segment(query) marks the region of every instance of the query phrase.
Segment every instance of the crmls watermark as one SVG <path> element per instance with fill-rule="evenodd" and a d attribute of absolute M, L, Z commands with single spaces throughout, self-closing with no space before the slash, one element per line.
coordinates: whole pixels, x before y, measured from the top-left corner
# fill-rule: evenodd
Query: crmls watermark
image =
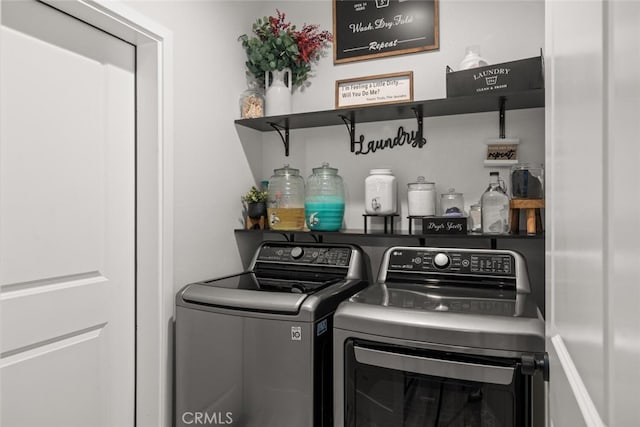
<path fill-rule="evenodd" d="M 182 415 L 182 422 L 187 425 L 229 425 L 233 424 L 233 416 L 232 412 L 210 412 L 212 413 L 204 412 L 184 412 Z"/>

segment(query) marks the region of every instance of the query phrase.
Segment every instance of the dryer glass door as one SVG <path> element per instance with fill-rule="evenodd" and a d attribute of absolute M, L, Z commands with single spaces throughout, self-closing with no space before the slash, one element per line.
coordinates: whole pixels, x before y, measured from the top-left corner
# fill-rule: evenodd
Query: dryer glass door
<path fill-rule="evenodd" d="M 495 426 L 512 427 L 529 426 L 529 410 L 526 400 L 528 379 L 521 374 L 518 361 L 412 349 L 376 344 L 350 341 L 346 348 L 346 414 L 345 425 L 351 427 L 374 427 L 378 426 L 415 427 L 431 426 L 438 427 L 491 427 Z"/>

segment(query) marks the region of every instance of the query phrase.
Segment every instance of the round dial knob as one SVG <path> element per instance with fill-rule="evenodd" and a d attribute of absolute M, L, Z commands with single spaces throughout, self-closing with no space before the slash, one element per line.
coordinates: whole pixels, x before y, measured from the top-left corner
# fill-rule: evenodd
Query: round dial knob
<path fill-rule="evenodd" d="M 297 259 L 301 258 L 304 252 L 302 248 L 300 247 L 294 247 L 293 249 L 292 247 L 290 254 L 293 259 Z"/>
<path fill-rule="evenodd" d="M 449 266 L 450 262 L 450 260 L 449 256 L 444 253 L 437 253 L 433 259 L 433 262 L 436 267 L 440 269 L 443 269 Z"/>

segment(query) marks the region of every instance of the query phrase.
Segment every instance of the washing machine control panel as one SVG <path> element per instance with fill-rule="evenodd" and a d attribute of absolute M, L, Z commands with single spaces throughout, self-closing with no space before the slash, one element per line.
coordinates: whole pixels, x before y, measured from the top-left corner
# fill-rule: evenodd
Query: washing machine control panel
<path fill-rule="evenodd" d="M 307 264 L 329 266 L 348 267 L 351 255 L 351 249 L 344 247 L 334 247 L 297 245 L 287 246 L 275 246 L 265 245 L 261 247 L 257 260 L 263 262 L 267 262 L 293 264 Z"/>
<path fill-rule="evenodd" d="M 453 249 L 444 249 L 432 250 L 403 248 L 392 250 L 389 255 L 387 266 L 387 271 L 464 274 L 515 277 L 515 259 L 512 254 L 496 251 L 464 251 Z"/>

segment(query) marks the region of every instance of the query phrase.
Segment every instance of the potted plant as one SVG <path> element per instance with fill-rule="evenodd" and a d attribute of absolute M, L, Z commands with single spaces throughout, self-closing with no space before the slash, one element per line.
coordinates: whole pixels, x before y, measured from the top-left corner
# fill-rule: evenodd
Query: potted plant
<path fill-rule="evenodd" d="M 267 216 L 267 211 L 266 202 L 268 199 L 268 192 L 261 190 L 254 186 L 252 186 L 250 190 L 242 197 L 242 201 L 247 204 L 247 214 L 249 218 L 256 219 Z"/>
<path fill-rule="evenodd" d="M 239 37 L 247 56 L 246 65 L 249 73 L 264 87 L 265 83 L 265 73 L 271 71 L 281 71 L 287 68 L 291 70 L 291 80 L 289 84 L 295 87 L 302 85 L 310 75 L 312 63 L 317 62 L 323 50 L 334 40 L 331 32 L 319 30 L 319 25 L 305 24 L 301 30 L 297 30 L 295 25 L 285 21 L 285 14 L 276 9 L 276 16 L 260 18 L 252 26 L 254 36 L 250 37 L 245 34 Z"/>

